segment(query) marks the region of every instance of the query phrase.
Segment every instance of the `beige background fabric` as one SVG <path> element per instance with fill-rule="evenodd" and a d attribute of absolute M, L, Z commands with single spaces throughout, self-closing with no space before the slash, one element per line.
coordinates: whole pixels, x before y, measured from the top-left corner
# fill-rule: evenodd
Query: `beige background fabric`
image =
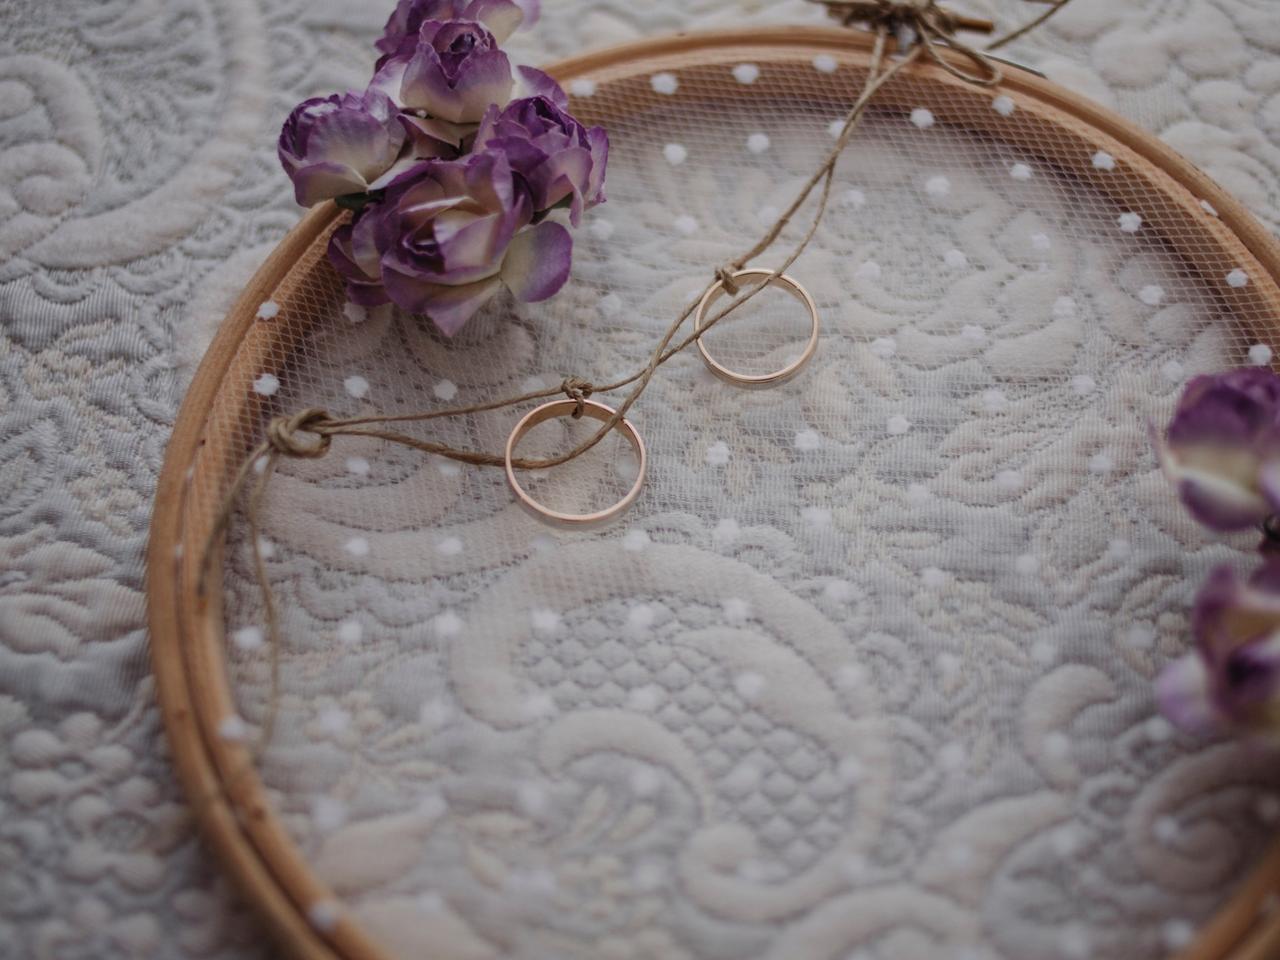
<path fill-rule="evenodd" d="M 1182 521 L 1156 476 L 1136 417 L 1161 414 L 1186 374 L 1240 360 L 1241 349 L 1158 257 L 1127 254 L 1099 207 L 1071 208 L 1051 177 L 1011 201 L 1004 156 L 892 123 L 870 132 L 874 163 L 841 184 L 842 202 L 929 223 L 930 244 L 859 233 L 852 217 L 837 220 L 799 275 L 837 317 L 855 289 L 862 336 L 839 339 L 783 399 L 728 395 L 689 364 L 646 402 L 660 470 L 644 512 L 571 554 L 585 572 L 638 566 L 636 579 L 607 578 L 599 595 L 545 592 L 544 564 L 565 578 L 565 560 L 515 549 L 546 543 L 531 526 L 446 529 L 457 517 L 426 517 L 400 550 L 427 570 L 451 562 L 432 590 L 385 590 L 377 564 L 395 530 L 371 535 L 368 566 L 327 559 L 358 592 L 326 607 L 317 591 L 297 599 L 294 701 L 265 773 L 317 866 L 389 941 L 425 936 L 453 956 L 1160 956 L 1209 911 L 1278 811 L 1237 746 L 1177 741 L 1151 714 L 1149 675 L 1185 642 L 1184 600 L 1204 568 L 1234 555 Z M 270 953 L 193 835 L 165 755 L 146 665 L 141 559 L 154 479 L 184 382 L 232 296 L 298 215 L 273 155 L 277 124 L 300 97 L 362 83 L 383 11 L 359 5 L 194 1 L 61 7 L 11 2 L 0 14 L 0 471 L 7 493 L 0 507 L 0 829 L 2 950 L 17 956 L 239 957 Z M 1280 221 L 1280 35 L 1266 0 L 1123 4 L 1081 1 L 1014 54 L 1146 125 L 1207 170 L 1274 229 Z M 520 319 L 549 328 L 564 311 L 605 316 L 598 363 L 628 354 L 627 319 L 656 324 L 705 260 L 752 223 L 825 135 L 816 115 L 734 115 L 708 169 L 765 170 L 738 145 L 764 127 L 782 175 L 745 193 L 740 207 L 696 208 L 688 182 L 655 193 L 642 143 L 695 142 L 689 120 L 654 118 L 654 131 L 621 131 L 614 201 L 581 233 L 573 286 Z M 695 26 L 816 19 L 805 4 L 548 3 L 543 22 L 512 45 L 535 64 L 611 41 Z M 452 379 L 526 376 L 519 341 L 479 326 Z M 322 527 L 273 529 L 280 562 L 312 574 L 335 542 Z M 995 249 L 1001 262 L 967 285 L 953 312 L 922 317 L 919 302 L 952 287 L 946 255 L 955 249 L 970 266 Z M 381 318 L 361 329 L 357 352 L 374 367 L 415 328 Z M 406 495 L 454 481 L 452 476 L 370 450 L 369 460 L 404 471 Z M 355 614 L 369 643 L 351 655 L 309 627 Z M 376 742 L 368 771 L 399 770 L 368 793 L 350 793 L 351 758 Z M 581 725 L 597 710 L 614 710 L 618 742 L 595 747 Z M 951 189 L 899 181 L 904 161 L 932 163 Z M 435 372 L 432 340 L 422 338 L 404 386 Z M 410 865 L 388 873 L 384 850 L 412 850 Z M 1016 268 L 1027 292 L 1007 294 L 999 270 Z M 637 269 L 609 288 L 620 250 Z M 693 239 L 671 213 L 678 208 L 706 230 Z M 1012 24 L 1026 11 L 1001 2 L 997 19 Z M 603 890 L 599 904 L 572 895 L 584 883 Z M 251 715 L 255 672 L 239 675 Z M 433 551 L 414 549 L 430 520 Z M 484 695 L 504 679 L 519 696 Z M 936 267 L 936 290 L 913 278 Z M 1161 286 L 1158 312 L 1140 293 Z M 623 679 L 604 692 L 599 670 Z"/>

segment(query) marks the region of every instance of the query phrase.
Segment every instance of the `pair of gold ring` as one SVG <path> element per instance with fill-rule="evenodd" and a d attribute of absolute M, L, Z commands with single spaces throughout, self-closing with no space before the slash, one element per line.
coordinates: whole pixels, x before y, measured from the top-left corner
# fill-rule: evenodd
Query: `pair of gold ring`
<path fill-rule="evenodd" d="M 587 514 L 574 514 L 553 510 L 536 501 L 520 484 L 513 464 L 518 443 L 534 427 L 548 420 L 571 415 L 584 416 L 606 423 L 614 416 L 614 409 L 600 402 L 583 398 L 567 398 L 550 401 L 532 410 L 517 423 L 509 436 L 505 449 L 505 468 L 508 481 L 522 507 L 539 519 L 557 526 L 572 528 L 586 528 L 607 522 L 625 511 L 638 497 L 644 482 L 647 464 L 646 449 L 640 434 L 629 420 L 622 418 L 615 426 L 629 442 L 637 459 L 637 472 L 634 482 L 621 499 L 605 509 Z M 777 285 L 793 295 L 806 307 L 810 321 L 810 334 L 800 356 L 777 371 L 756 375 L 739 373 L 723 365 L 712 356 L 702 338 L 697 339 L 697 346 L 705 364 L 720 379 L 740 387 L 760 388 L 778 385 L 792 378 L 809 362 L 816 350 L 820 325 L 816 305 L 806 289 L 790 276 L 755 267 L 733 273 L 732 279 L 764 278 L 763 285 Z M 726 291 L 724 282 L 718 279 L 705 293 L 697 308 L 694 319 L 695 331 L 701 331 L 707 325 L 707 311 Z"/>

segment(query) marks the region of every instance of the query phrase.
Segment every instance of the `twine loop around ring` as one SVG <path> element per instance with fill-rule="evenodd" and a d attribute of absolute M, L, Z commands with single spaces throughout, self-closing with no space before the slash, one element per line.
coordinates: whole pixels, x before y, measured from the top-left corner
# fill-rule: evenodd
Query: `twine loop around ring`
<path fill-rule="evenodd" d="M 267 440 L 272 448 L 283 455 L 300 458 L 319 458 L 327 453 L 331 444 L 331 435 L 315 428 L 331 419 L 327 411 L 317 407 L 310 407 L 287 416 L 278 416 L 270 420 L 267 431 Z M 299 434 L 304 434 L 313 439 L 303 439 Z"/>
<path fill-rule="evenodd" d="M 589 399 L 594 391 L 594 386 L 591 382 L 576 376 L 567 376 L 562 380 L 561 389 L 568 398 L 576 402 L 575 411 L 570 415 L 575 419 L 580 419 L 583 413 L 585 400 Z"/>
<path fill-rule="evenodd" d="M 715 269 L 715 276 L 717 280 L 726 292 L 731 296 L 736 296 L 740 290 L 740 286 L 735 278 L 735 274 L 742 268 L 731 263 L 726 263 Z"/>

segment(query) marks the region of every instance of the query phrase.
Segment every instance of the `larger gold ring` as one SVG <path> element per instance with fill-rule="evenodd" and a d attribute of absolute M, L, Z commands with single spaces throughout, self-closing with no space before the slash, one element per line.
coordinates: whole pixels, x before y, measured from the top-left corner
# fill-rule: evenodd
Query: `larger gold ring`
<path fill-rule="evenodd" d="M 759 375 L 744 374 L 731 370 L 713 358 L 706 347 L 704 338 L 697 339 L 697 346 L 705 363 L 716 376 L 725 381 L 742 387 L 759 388 L 780 384 L 794 377 L 809 361 L 815 353 L 819 336 L 819 317 L 815 302 L 802 285 L 788 275 L 761 268 L 752 268 L 735 272 L 732 276 L 735 281 L 742 278 L 767 276 L 766 285 L 775 284 L 784 287 L 804 305 L 809 313 L 811 326 L 810 336 L 800 356 L 779 370 Z M 725 291 L 723 282 L 718 280 L 705 293 L 695 313 L 695 331 L 701 330 L 706 322 L 706 311 Z"/>
<path fill-rule="evenodd" d="M 532 410 L 517 423 L 509 436 L 505 450 L 505 469 L 508 481 L 522 507 L 533 516 L 556 526 L 579 529 L 605 523 L 625 511 L 638 497 L 645 479 L 647 457 L 644 444 L 637 430 L 627 419 L 621 419 L 614 427 L 622 432 L 632 446 L 638 461 L 637 476 L 632 486 L 618 502 L 603 510 L 586 514 L 571 514 L 553 510 L 539 503 L 526 492 L 518 481 L 513 463 L 516 445 L 534 427 L 550 419 L 572 415 L 581 401 L 581 414 L 606 423 L 615 413 L 613 408 L 593 400 L 562 399 L 551 401 Z"/>

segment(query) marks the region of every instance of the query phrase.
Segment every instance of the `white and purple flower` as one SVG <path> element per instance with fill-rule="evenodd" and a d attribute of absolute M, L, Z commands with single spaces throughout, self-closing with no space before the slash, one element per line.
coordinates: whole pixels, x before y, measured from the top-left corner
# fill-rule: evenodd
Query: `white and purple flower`
<path fill-rule="evenodd" d="M 1188 510 L 1203 524 L 1220 531 L 1238 530 L 1257 525 L 1280 510 L 1280 377 L 1268 369 L 1256 367 L 1197 377 L 1187 385 L 1162 442 L 1156 443 L 1161 464 Z"/>
<path fill-rule="evenodd" d="M 604 201 L 603 184 L 609 145 L 605 130 L 600 127 L 586 128 L 566 111 L 567 98 L 553 82 L 545 94 L 515 100 L 502 109 L 495 105 L 489 108 L 476 135 L 475 148 L 501 152 L 528 191 L 536 217 L 562 205 L 568 206 L 572 225 L 578 226 L 583 210 Z"/>
<path fill-rule="evenodd" d="M 382 93 L 372 90 L 363 94 L 349 93 L 303 101 L 294 109 L 283 126 L 278 143 L 278 155 L 282 165 L 293 181 L 297 203 L 308 207 L 327 199 L 377 189 L 393 176 L 391 172 L 405 141 L 405 131 L 398 119 L 395 105 Z"/>
<path fill-rule="evenodd" d="M 1192 616 L 1195 650 L 1166 667 L 1157 680 L 1156 693 L 1161 710 L 1170 721 L 1187 732 L 1201 734 L 1228 731 L 1273 731 L 1280 723 L 1280 560 L 1270 559 L 1246 581 L 1241 581 L 1231 568 L 1223 566 L 1214 570 L 1198 594 Z"/>
<path fill-rule="evenodd" d="M 399 0 L 395 9 L 387 21 L 382 35 L 375 47 L 386 56 L 394 55 L 405 39 L 417 35 L 422 24 L 427 21 L 465 20 L 481 23 L 501 44 L 524 23 L 531 25 L 537 20 L 539 9 L 538 0 L 525 0 L 520 5 L 510 0 Z"/>

